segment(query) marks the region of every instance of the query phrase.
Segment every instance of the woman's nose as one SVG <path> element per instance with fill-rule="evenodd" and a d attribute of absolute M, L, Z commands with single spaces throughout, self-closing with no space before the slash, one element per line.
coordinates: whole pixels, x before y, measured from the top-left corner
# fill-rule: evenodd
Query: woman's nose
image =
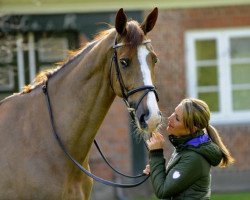
<path fill-rule="evenodd" d="M 172 118 L 173 114 L 172 114 L 168 117 L 168 121 L 170 121 Z"/>

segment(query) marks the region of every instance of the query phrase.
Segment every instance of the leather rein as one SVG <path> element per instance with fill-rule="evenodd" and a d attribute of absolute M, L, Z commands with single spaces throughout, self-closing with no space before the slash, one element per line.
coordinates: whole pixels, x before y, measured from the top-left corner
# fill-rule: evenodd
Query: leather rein
<path fill-rule="evenodd" d="M 65 146 L 56 130 L 50 99 L 48 91 L 48 79 L 43 86 L 42 89 L 45 96 L 51 124 L 53 134 L 59 145 L 67 157 L 84 173 L 88 176 L 96 181 L 109 186 L 115 187 L 126 188 L 130 188 L 138 186 L 145 182 L 150 176 L 143 173 L 133 176 L 127 175 L 122 173 L 116 169 L 109 163 L 107 159 L 102 152 L 96 140 L 94 140 L 94 144 L 102 157 L 109 167 L 118 174 L 128 178 L 140 178 L 145 176 L 145 178 L 137 182 L 132 184 L 128 184 L 116 183 L 99 177 L 93 174 L 86 169 L 77 161 L 70 154 Z M 122 93 L 122 97 L 126 105 L 132 119 L 135 120 L 135 113 L 139 105 L 145 96 L 151 91 L 155 94 L 157 101 L 159 101 L 157 92 L 154 86 L 148 85 L 142 86 L 128 91 L 125 86 L 122 78 L 119 66 L 116 48 L 126 45 L 122 43 L 117 44 L 117 41 L 115 41 L 115 45 L 113 46 L 114 52 L 111 62 L 110 67 L 110 73 L 111 71 L 113 61 L 115 64 L 116 76 L 117 76 L 120 87 Z M 145 91 L 142 95 L 134 108 L 131 107 L 128 101 L 128 97 L 140 91 Z M 145 44 L 150 42 L 150 40 L 146 40 L 141 44 Z M 111 85 L 113 90 L 112 83 Z"/>

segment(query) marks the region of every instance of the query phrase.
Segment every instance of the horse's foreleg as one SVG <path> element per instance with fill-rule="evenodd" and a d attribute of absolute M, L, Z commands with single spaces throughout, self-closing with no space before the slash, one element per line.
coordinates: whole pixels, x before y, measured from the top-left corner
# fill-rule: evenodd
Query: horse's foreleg
<path fill-rule="evenodd" d="M 78 167 L 73 166 L 72 170 L 71 168 L 71 173 L 69 173 L 67 180 L 64 187 L 63 195 L 62 199 L 73 200 L 89 200 L 90 198 L 91 193 L 93 184 L 93 180 L 86 175 L 77 168 Z M 84 168 L 90 171 L 90 168 L 88 162 L 88 158 L 87 158 L 82 165 L 83 165 Z"/>
<path fill-rule="evenodd" d="M 82 184 L 84 196 L 84 200 L 88 200 L 90 199 L 91 191 L 92 193 L 93 182 L 92 178 L 88 177 L 87 175 L 83 174 L 82 176 L 82 180 L 83 186 Z M 87 158 L 83 164 L 84 168 L 89 170 L 87 171 L 90 171 L 90 168 L 88 163 L 88 159 Z"/>

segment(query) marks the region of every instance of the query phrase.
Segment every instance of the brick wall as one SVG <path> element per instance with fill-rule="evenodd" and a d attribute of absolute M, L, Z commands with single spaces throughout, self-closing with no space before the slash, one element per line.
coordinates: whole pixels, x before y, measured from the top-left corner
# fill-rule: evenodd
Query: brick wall
<path fill-rule="evenodd" d="M 148 35 L 152 39 L 152 43 L 160 61 L 157 65 L 156 71 L 157 77 L 157 84 L 160 100 L 159 105 L 165 117 L 169 116 L 173 111 L 175 107 L 182 99 L 186 97 L 186 85 L 185 74 L 186 76 L 185 58 L 184 35 L 186 31 L 193 30 L 241 27 L 249 27 L 250 23 L 250 6 L 235 6 L 231 7 L 224 7 L 185 9 L 167 10 L 160 10 L 157 24 L 153 31 Z M 116 166 L 128 172 L 131 172 L 130 143 L 128 133 L 128 125 L 127 114 L 124 106 L 122 100 L 117 99 L 114 103 L 99 132 L 98 138 L 104 151 Z M 236 159 L 235 165 L 229 168 L 223 170 L 223 172 L 237 173 L 250 171 L 250 150 L 249 146 L 250 142 L 250 125 L 246 124 L 233 124 L 229 125 L 220 125 L 216 127 L 220 132 L 225 143 L 232 152 Z M 91 160 L 93 164 L 93 170 L 102 175 L 112 176 L 109 171 L 104 173 L 104 166 L 94 150 L 93 149 L 91 155 Z M 166 156 L 168 156 L 172 150 L 171 145 L 167 141 L 166 148 Z M 222 169 L 215 168 L 215 172 L 221 172 Z"/>
<path fill-rule="evenodd" d="M 158 85 L 160 97 L 160 106 L 167 116 L 171 113 L 177 104 L 182 98 L 186 97 L 186 85 L 185 74 L 186 76 L 184 36 L 186 31 L 193 30 L 215 29 L 218 28 L 249 27 L 250 23 L 250 6 L 235 6 L 233 7 L 199 8 L 193 9 L 169 10 L 160 10 L 159 20 L 156 27 L 150 35 L 155 49 L 161 61 L 158 65 L 157 75 L 158 79 Z M 250 170 L 250 157 L 245 155 L 249 155 L 250 151 L 249 145 L 250 141 L 250 125 L 246 124 L 233 124 L 229 125 L 224 125 L 216 126 L 226 144 L 232 152 L 236 159 L 235 165 L 226 170 Z"/>

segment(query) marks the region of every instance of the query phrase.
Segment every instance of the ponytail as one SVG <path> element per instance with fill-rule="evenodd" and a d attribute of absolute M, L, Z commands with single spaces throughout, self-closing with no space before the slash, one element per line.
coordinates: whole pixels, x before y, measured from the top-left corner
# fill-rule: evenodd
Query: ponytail
<path fill-rule="evenodd" d="M 220 149 L 222 153 L 222 159 L 219 165 L 221 167 L 226 167 L 231 164 L 234 163 L 234 159 L 227 148 L 224 144 L 218 132 L 213 126 L 209 125 L 210 117 L 210 110 L 206 102 L 203 101 L 199 99 L 189 98 L 185 99 L 183 99 L 181 103 L 183 106 L 183 122 L 186 129 L 190 130 L 190 133 L 193 133 L 195 127 L 198 130 L 202 130 L 206 127 L 208 133 L 211 139 Z"/>
<path fill-rule="evenodd" d="M 235 160 L 234 159 L 231 155 L 229 151 L 222 141 L 222 140 L 218 132 L 213 126 L 209 125 L 208 126 L 207 128 L 206 128 L 209 135 L 211 139 L 214 143 L 218 145 L 222 152 L 223 156 L 221 163 L 219 165 L 222 169 L 222 167 L 226 167 L 231 164 L 234 163 Z"/>

